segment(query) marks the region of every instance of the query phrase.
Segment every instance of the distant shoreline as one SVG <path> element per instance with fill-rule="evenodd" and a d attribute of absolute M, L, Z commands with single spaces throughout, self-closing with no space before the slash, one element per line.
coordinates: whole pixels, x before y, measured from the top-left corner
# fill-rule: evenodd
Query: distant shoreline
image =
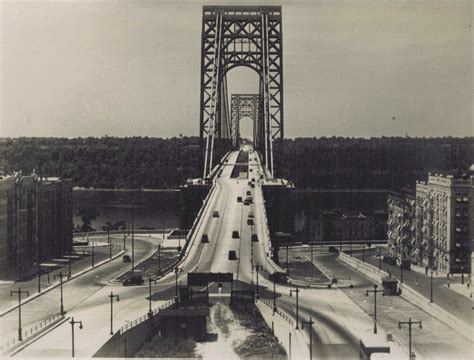
<path fill-rule="evenodd" d="M 129 189 L 125 188 L 115 189 L 95 188 L 89 188 L 75 187 L 74 186 L 73 191 L 88 191 L 115 192 L 130 192 L 134 191 L 139 192 L 179 192 L 182 190 L 178 189 Z"/>

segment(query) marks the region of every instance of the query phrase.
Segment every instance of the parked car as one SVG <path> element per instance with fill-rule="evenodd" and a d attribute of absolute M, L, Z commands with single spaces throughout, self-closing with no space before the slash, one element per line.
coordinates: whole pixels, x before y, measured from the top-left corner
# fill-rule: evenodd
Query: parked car
<path fill-rule="evenodd" d="M 122 260 L 123 258 L 123 262 L 131 262 L 131 257 L 128 255 L 123 255 Z"/>
<path fill-rule="evenodd" d="M 207 234 L 203 234 L 202 237 L 201 242 L 204 243 L 209 243 L 209 239 Z"/>
<path fill-rule="evenodd" d="M 144 282 L 143 278 L 141 276 L 137 275 L 133 275 L 125 279 L 122 283 L 124 286 L 137 285 L 142 285 Z"/>
<path fill-rule="evenodd" d="M 253 182 L 251 185 L 251 188 L 255 188 L 255 184 Z"/>
<path fill-rule="evenodd" d="M 240 196 L 237 197 L 237 202 L 240 202 L 238 203 L 242 202 L 242 197 Z"/>
<path fill-rule="evenodd" d="M 228 259 L 231 260 L 237 260 L 236 251 L 234 250 L 230 250 L 228 254 Z"/>
<path fill-rule="evenodd" d="M 251 210 L 248 214 L 248 218 L 254 218 L 254 215 L 252 211 Z"/>
<path fill-rule="evenodd" d="M 240 237 L 239 232 L 240 231 L 234 230 L 232 233 L 232 238 L 238 238 Z"/>
<path fill-rule="evenodd" d="M 257 242 L 259 241 L 258 236 L 257 234 L 252 234 L 251 239 L 252 242 Z"/>
<path fill-rule="evenodd" d="M 254 225 L 254 219 L 252 218 L 248 218 L 247 221 L 247 225 Z"/>
<path fill-rule="evenodd" d="M 219 212 L 218 211 L 214 211 L 213 214 L 214 219 L 215 217 L 219 217 Z"/>
<path fill-rule="evenodd" d="M 251 193 L 249 189 L 246 193 L 247 196 L 251 196 Z"/>

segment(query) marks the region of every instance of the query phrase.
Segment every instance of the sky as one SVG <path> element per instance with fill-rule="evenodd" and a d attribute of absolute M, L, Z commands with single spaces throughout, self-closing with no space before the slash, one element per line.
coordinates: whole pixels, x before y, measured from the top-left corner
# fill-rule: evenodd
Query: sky
<path fill-rule="evenodd" d="M 143 136 L 170 137 L 182 135 L 198 136 L 199 128 L 201 23 L 202 4 L 257 4 L 262 2 L 169 0 L 157 1 L 48 1 L 16 2 L 0 0 L 0 85 L 0 137 L 37 136 L 67 137 L 104 136 Z M 449 0 L 390 0 L 299 0 L 269 1 L 264 4 L 282 5 L 283 21 L 284 113 L 285 137 L 328 136 L 371 137 L 377 136 L 473 136 L 472 37 L 473 1 Z M 237 68 L 228 73 L 229 92 L 258 92 L 256 75 L 250 70 Z"/>

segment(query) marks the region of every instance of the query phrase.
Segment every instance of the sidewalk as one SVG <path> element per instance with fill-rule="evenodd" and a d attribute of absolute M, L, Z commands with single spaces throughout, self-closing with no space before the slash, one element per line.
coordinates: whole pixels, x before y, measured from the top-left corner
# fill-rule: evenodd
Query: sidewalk
<path fill-rule="evenodd" d="M 421 320 L 423 324 L 423 329 L 413 327 L 412 336 L 413 348 L 418 357 L 444 359 L 470 359 L 472 354 L 472 343 L 441 321 L 433 317 L 422 309 L 399 296 L 378 296 L 377 301 L 377 315 L 378 325 L 393 336 L 403 347 L 408 348 L 408 330 L 405 326 L 399 329 L 398 321 L 407 321 L 410 316 L 415 321 Z M 346 288 L 340 289 L 367 314 L 373 316 L 374 308 L 374 300 L 371 294 L 367 297 L 365 291 L 373 289 L 372 284 L 363 274 L 335 258 L 335 254 L 327 254 L 326 256 L 322 255 L 315 258 L 315 264 L 325 269 L 329 272 L 333 271 L 350 275 L 355 286 L 353 289 Z"/>
<path fill-rule="evenodd" d="M 10 291 L 17 291 L 19 287 L 23 291 L 28 291 L 30 297 L 34 295 L 38 294 L 38 282 L 37 271 L 35 268 L 33 273 L 27 279 L 14 282 L 6 282 L 0 283 L 0 312 L 3 312 L 7 309 L 18 304 L 18 296 L 10 296 Z M 61 273 L 66 276 L 62 279 L 67 282 L 67 276 L 69 273 L 69 267 L 67 263 L 53 270 L 49 274 L 49 283 L 48 280 L 48 274 L 43 270 L 41 277 L 41 291 L 42 293 L 47 290 L 53 283 L 57 283 L 59 280 L 57 276 Z M 92 262 L 91 255 L 87 255 L 76 260 L 71 260 L 71 274 L 72 276 L 85 270 L 86 269 L 91 268 Z M 94 260 L 95 266 L 105 260 L 109 259 L 109 247 L 100 246 L 100 242 L 99 245 L 95 247 L 94 256 Z M 120 247 L 114 244 L 112 251 L 112 258 L 121 251 Z M 22 302 L 28 297 L 24 296 L 23 295 Z"/>
<path fill-rule="evenodd" d="M 472 326 L 472 300 L 454 289 L 462 290 L 459 286 L 451 286 L 460 282 L 460 276 L 456 276 L 454 280 L 450 278 L 450 284 L 451 288 L 447 288 L 447 279 L 445 274 L 437 273 L 433 273 L 433 302 L 467 324 Z M 403 283 L 429 300 L 430 297 L 431 280 L 429 275 L 425 275 L 424 271 L 403 270 Z M 389 272 L 395 278 L 401 280 L 401 273 L 399 267 L 382 262 L 382 270 Z M 372 252 L 366 255 L 364 261 L 378 268 L 379 264 L 379 260 L 375 255 L 379 252 Z M 362 260 L 362 253 L 352 253 L 355 258 Z M 467 283 L 467 274 L 464 279 Z M 466 295 L 469 293 L 466 290 Z"/>

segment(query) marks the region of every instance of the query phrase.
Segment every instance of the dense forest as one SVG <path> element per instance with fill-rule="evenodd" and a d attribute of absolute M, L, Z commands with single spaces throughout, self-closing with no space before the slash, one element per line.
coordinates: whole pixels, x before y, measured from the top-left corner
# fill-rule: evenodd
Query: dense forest
<path fill-rule="evenodd" d="M 73 179 L 75 186 L 89 188 L 175 188 L 191 177 L 201 176 L 199 141 L 197 137 L 162 138 L 132 137 L 124 138 L 104 137 L 100 138 L 30 138 L 0 139 L 0 170 L 6 174 L 18 170 L 28 175 L 34 168 L 42 176 L 59 176 Z M 285 140 L 280 175 L 293 181 L 298 188 L 339 189 L 395 189 L 414 184 L 417 179 L 426 179 L 427 172 L 460 173 L 467 171 L 474 160 L 474 137 L 458 138 L 376 138 L 366 139 L 333 137 L 329 138 L 298 138 Z"/>

